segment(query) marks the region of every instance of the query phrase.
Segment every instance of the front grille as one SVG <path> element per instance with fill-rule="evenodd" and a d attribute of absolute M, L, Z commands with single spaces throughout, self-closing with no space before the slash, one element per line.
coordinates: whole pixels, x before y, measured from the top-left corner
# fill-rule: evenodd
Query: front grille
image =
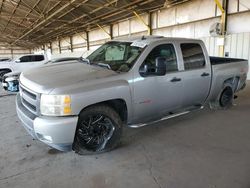
<path fill-rule="evenodd" d="M 24 93 L 33 99 L 36 100 L 36 95 L 23 88 L 22 89 L 23 93 Z"/>
<path fill-rule="evenodd" d="M 27 101 L 24 99 L 22 99 L 22 100 L 26 107 L 27 105 L 31 110 L 32 108 L 32 111 L 36 112 L 36 106 L 35 106 L 31 104 Z"/>
<path fill-rule="evenodd" d="M 20 94 L 21 102 L 25 108 L 33 114 L 37 116 L 39 115 L 39 104 L 40 106 L 39 94 L 30 90 L 31 89 L 27 89 L 25 86 L 21 85 L 20 86 Z"/>

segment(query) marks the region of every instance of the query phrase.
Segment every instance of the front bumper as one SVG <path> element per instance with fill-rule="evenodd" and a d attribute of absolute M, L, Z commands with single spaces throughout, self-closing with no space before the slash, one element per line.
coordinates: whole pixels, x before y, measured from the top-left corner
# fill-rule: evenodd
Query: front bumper
<path fill-rule="evenodd" d="M 20 97 L 19 93 L 17 96 L 16 103 L 16 108 L 18 116 L 22 123 L 24 127 L 33 138 L 41 141 L 52 147 L 57 149 L 61 151 L 68 151 L 72 149 L 72 144 L 74 140 L 75 132 L 78 120 L 78 116 L 64 117 L 48 117 L 42 116 L 38 117 L 27 110 L 23 105 L 20 98 Z"/>

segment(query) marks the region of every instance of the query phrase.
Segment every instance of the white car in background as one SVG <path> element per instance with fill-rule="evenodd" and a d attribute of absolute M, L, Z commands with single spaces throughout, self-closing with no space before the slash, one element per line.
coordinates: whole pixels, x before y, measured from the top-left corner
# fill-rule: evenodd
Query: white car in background
<path fill-rule="evenodd" d="M 9 58 L 0 58 L 0 62 L 11 61 L 11 59 Z"/>
<path fill-rule="evenodd" d="M 21 72 L 22 71 L 14 71 L 16 72 L 12 72 L 5 74 L 2 78 L 2 84 L 3 88 L 5 91 L 14 92 L 18 92 L 19 90 L 19 79 Z M 71 62 L 71 61 L 75 62 L 75 61 L 79 62 L 83 62 L 83 58 L 79 57 L 66 57 L 62 58 L 56 58 L 46 62 L 40 66 L 48 64 L 63 62 Z"/>
<path fill-rule="evenodd" d="M 48 59 L 46 55 L 40 54 L 27 54 L 29 55 L 24 55 L 14 60 L 10 61 L 4 61 L 0 63 L 0 80 L 1 82 L 3 77 L 6 73 L 13 72 L 22 72 L 22 71 L 37 67 L 38 66 L 42 65 L 48 61 Z"/>

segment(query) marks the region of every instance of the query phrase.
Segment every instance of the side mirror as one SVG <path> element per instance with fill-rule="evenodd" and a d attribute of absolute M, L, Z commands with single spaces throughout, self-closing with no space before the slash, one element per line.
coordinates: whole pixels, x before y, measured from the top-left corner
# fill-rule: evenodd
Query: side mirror
<path fill-rule="evenodd" d="M 167 70 L 166 69 L 166 58 L 162 57 L 157 57 L 155 61 L 156 71 L 155 69 L 155 74 L 161 76 L 165 75 Z"/>
<path fill-rule="evenodd" d="M 146 64 L 144 64 L 144 65 L 140 67 L 139 71 L 140 75 L 144 77 L 147 76 L 161 76 L 165 75 L 167 71 L 166 66 L 166 58 L 162 57 L 157 57 L 154 64 L 150 66 Z"/>
<path fill-rule="evenodd" d="M 16 63 L 20 63 L 22 61 L 20 59 L 16 59 L 15 61 Z"/>
<path fill-rule="evenodd" d="M 148 66 L 146 63 L 144 66 L 140 67 L 139 72 L 141 76 L 146 76 L 148 73 Z"/>

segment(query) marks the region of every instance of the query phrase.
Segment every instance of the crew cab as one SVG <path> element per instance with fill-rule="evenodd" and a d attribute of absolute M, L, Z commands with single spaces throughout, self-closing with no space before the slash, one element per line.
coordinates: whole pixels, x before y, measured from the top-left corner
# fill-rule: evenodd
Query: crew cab
<path fill-rule="evenodd" d="M 42 55 L 36 54 L 27 54 L 29 55 L 24 55 L 14 60 L 1 62 L 0 65 L 0 80 L 1 82 L 3 77 L 6 73 L 13 72 L 21 72 L 28 69 L 36 67 L 43 64 L 48 61 L 48 59 L 46 55 L 40 54 Z"/>
<path fill-rule="evenodd" d="M 204 43 L 200 40 L 177 38 L 168 38 L 155 36 L 147 37 L 143 36 L 138 38 L 111 41 L 104 44 L 85 59 L 85 63 L 63 63 L 56 65 L 50 65 L 23 72 L 20 77 L 20 94 L 18 94 L 16 103 L 18 116 L 26 129 L 33 137 L 59 150 L 65 151 L 73 149 L 76 153 L 83 154 L 99 153 L 111 150 L 117 146 L 122 135 L 122 130 L 125 125 L 132 127 L 139 127 L 170 118 L 185 114 L 192 111 L 203 108 L 205 104 L 210 104 L 210 108 L 225 109 L 231 106 L 236 93 L 245 87 L 248 69 L 248 64 L 247 60 L 240 59 L 209 57 Z"/>

